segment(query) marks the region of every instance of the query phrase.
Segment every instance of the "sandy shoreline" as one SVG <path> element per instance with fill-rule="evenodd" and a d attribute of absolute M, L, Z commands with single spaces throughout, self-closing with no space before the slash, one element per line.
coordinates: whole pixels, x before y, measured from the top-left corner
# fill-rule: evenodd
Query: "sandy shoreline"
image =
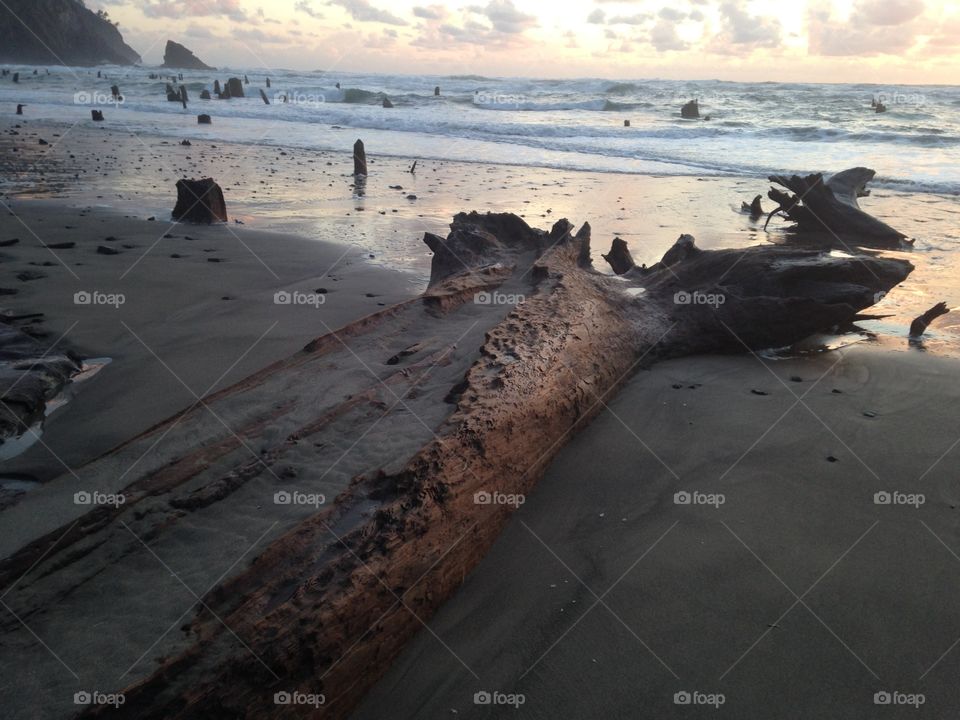
<path fill-rule="evenodd" d="M 712 707 L 692 708 L 673 704 L 675 692 L 724 693 L 726 700 L 716 717 L 740 718 L 879 717 L 872 694 L 883 691 L 926 694 L 921 716 L 948 717 L 959 705 L 952 676 L 960 657 L 946 653 L 960 632 L 952 598 L 960 588 L 960 537 L 955 516 L 960 500 L 950 449 L 957 438 L 951 407 L 960 398 L 954 382 L 960 367 L 956 360 L 857 346 L 812 358 L 769 363 L 766 369 L 752 357 L 702 357 L 665 362 L 637 375 L 597 419 L 562 451 L 480 565 L 429 624 L 434 634 L 421 632 L 353 717 L 360 720 L 386 717 L 596 717 L 686 717 L 693 711 L 715 714 Z M 526 695 L 521 709 L 474 706 L 474 693 L 482 691 Z M 924 493 L 921 507 L 874 505 L 874 492 Z M 674 492 L 723 493 L 724 505 L 676 506 Z"/>

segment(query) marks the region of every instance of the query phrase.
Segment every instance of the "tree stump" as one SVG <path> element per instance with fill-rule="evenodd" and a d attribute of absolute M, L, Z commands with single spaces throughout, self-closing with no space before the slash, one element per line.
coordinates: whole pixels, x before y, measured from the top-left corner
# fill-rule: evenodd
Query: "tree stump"
<path fill-rule="evenodd" d="M 176 205 L 173 211 L 173 219 L 181 221 L 206 224 L 220 222 L 227 222 L 228 218 L 223 193 L 219 185 L 211 177 L 199 180 L 179 180 L 176 185 L 178 196 Z"/>
<path fill-rule="evenodd" d="M 228 79 L 226 88 L 231 98 L 241 98 L 245 97 L 243 85 L 242 81 L 236 77 Z"/>
<path fill-rule="evenodd" d="M 364 144 L 359 138 L 354 145 L 353 151 L 354 167 L 354 176 L 367 176 L 367 165 Z"/>

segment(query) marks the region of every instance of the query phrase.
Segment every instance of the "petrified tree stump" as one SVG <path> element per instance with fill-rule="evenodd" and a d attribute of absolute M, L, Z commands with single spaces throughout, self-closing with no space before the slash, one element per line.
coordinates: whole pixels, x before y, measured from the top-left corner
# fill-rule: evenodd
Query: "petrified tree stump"
<path fill-rule="evenodd" d="M 614 238 L 609 253 L 601 256 L 609 263 L 615 274 L 622 275 L 626 273 L 635 267 L 635 263 L 628 248 L 627 243 L 620 238 Z"/>
<path fill-rule="evenodd" d="M 214 180 L 208 178 L 199 180 L 180 179 L 176 184 L 178 196 L 176 205 L 173 211 L 173 218 L 182 221 L 207 224 L 219 222 L 227 222 L 228 218 L 222 189 Z"/>
<path fill-rule="evenodd" d="M 354 170 L 354 176 L 367 176 L 367 165 L 364 145 L 361 139 L 359 139 L 355 142 L 353 150 Z"/>
<path fill-rule="evenodd" d="M 238 78 L 229 78 L 227 82 L 226 88 L 231 98 L 241 98 L 245 97 L 244 89 L 242 81 Z"/>

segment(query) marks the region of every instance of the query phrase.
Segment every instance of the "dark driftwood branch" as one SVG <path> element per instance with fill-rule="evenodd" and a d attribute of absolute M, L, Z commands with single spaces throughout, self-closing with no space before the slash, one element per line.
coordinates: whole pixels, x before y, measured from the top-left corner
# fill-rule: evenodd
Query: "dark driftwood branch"
<path fill-rule="evenodd" d="M 914 338 L 921 337 L 930 324 L 937 318 L 950 312 L 950 310 L 945 302 L 940 302 L 918 317 L 913 321 L 910 327 L 909 335 Z"/>
<path fill-rule="evenodd" d="M 898 243 L 906 238 L 904 234 L 865 212 L 859 207 L 858 198 L 868 194 L 864 187 L 875 175 L 875 171 L 867 168 L 852 168 L 836 174 L 826 181 L 820 173 L 803 176 L 791 176 L 775 175 L 768 178 L 771 182 L 789 190 L 792 194 L 771 187 L 767 196 L 778 205 L 769 215 L 765 228 L 774 214 L 781 213 L 796 223 L 798 232 L 827 233 L 838 236 L 845 236 L 858 240 Z"/>

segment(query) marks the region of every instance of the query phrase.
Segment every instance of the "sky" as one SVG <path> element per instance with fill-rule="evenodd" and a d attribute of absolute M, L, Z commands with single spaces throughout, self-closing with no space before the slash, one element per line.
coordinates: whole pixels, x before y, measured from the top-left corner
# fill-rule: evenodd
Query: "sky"
<path fill-rule="evenodd" d="M 545 0 L 229 0 L 85 0 L 89 8 L 106 10 L 147 64 L 160 64 L 167 38 L 183 43 L 208 64 L 224 67 L 422 74 L 557 78 L 592 77 L 633 79 L 656 78 L 703 80 L 826 82 L 858 82 L 882 84 L 957 84 L 960 74 L 960 0 Z"/>

